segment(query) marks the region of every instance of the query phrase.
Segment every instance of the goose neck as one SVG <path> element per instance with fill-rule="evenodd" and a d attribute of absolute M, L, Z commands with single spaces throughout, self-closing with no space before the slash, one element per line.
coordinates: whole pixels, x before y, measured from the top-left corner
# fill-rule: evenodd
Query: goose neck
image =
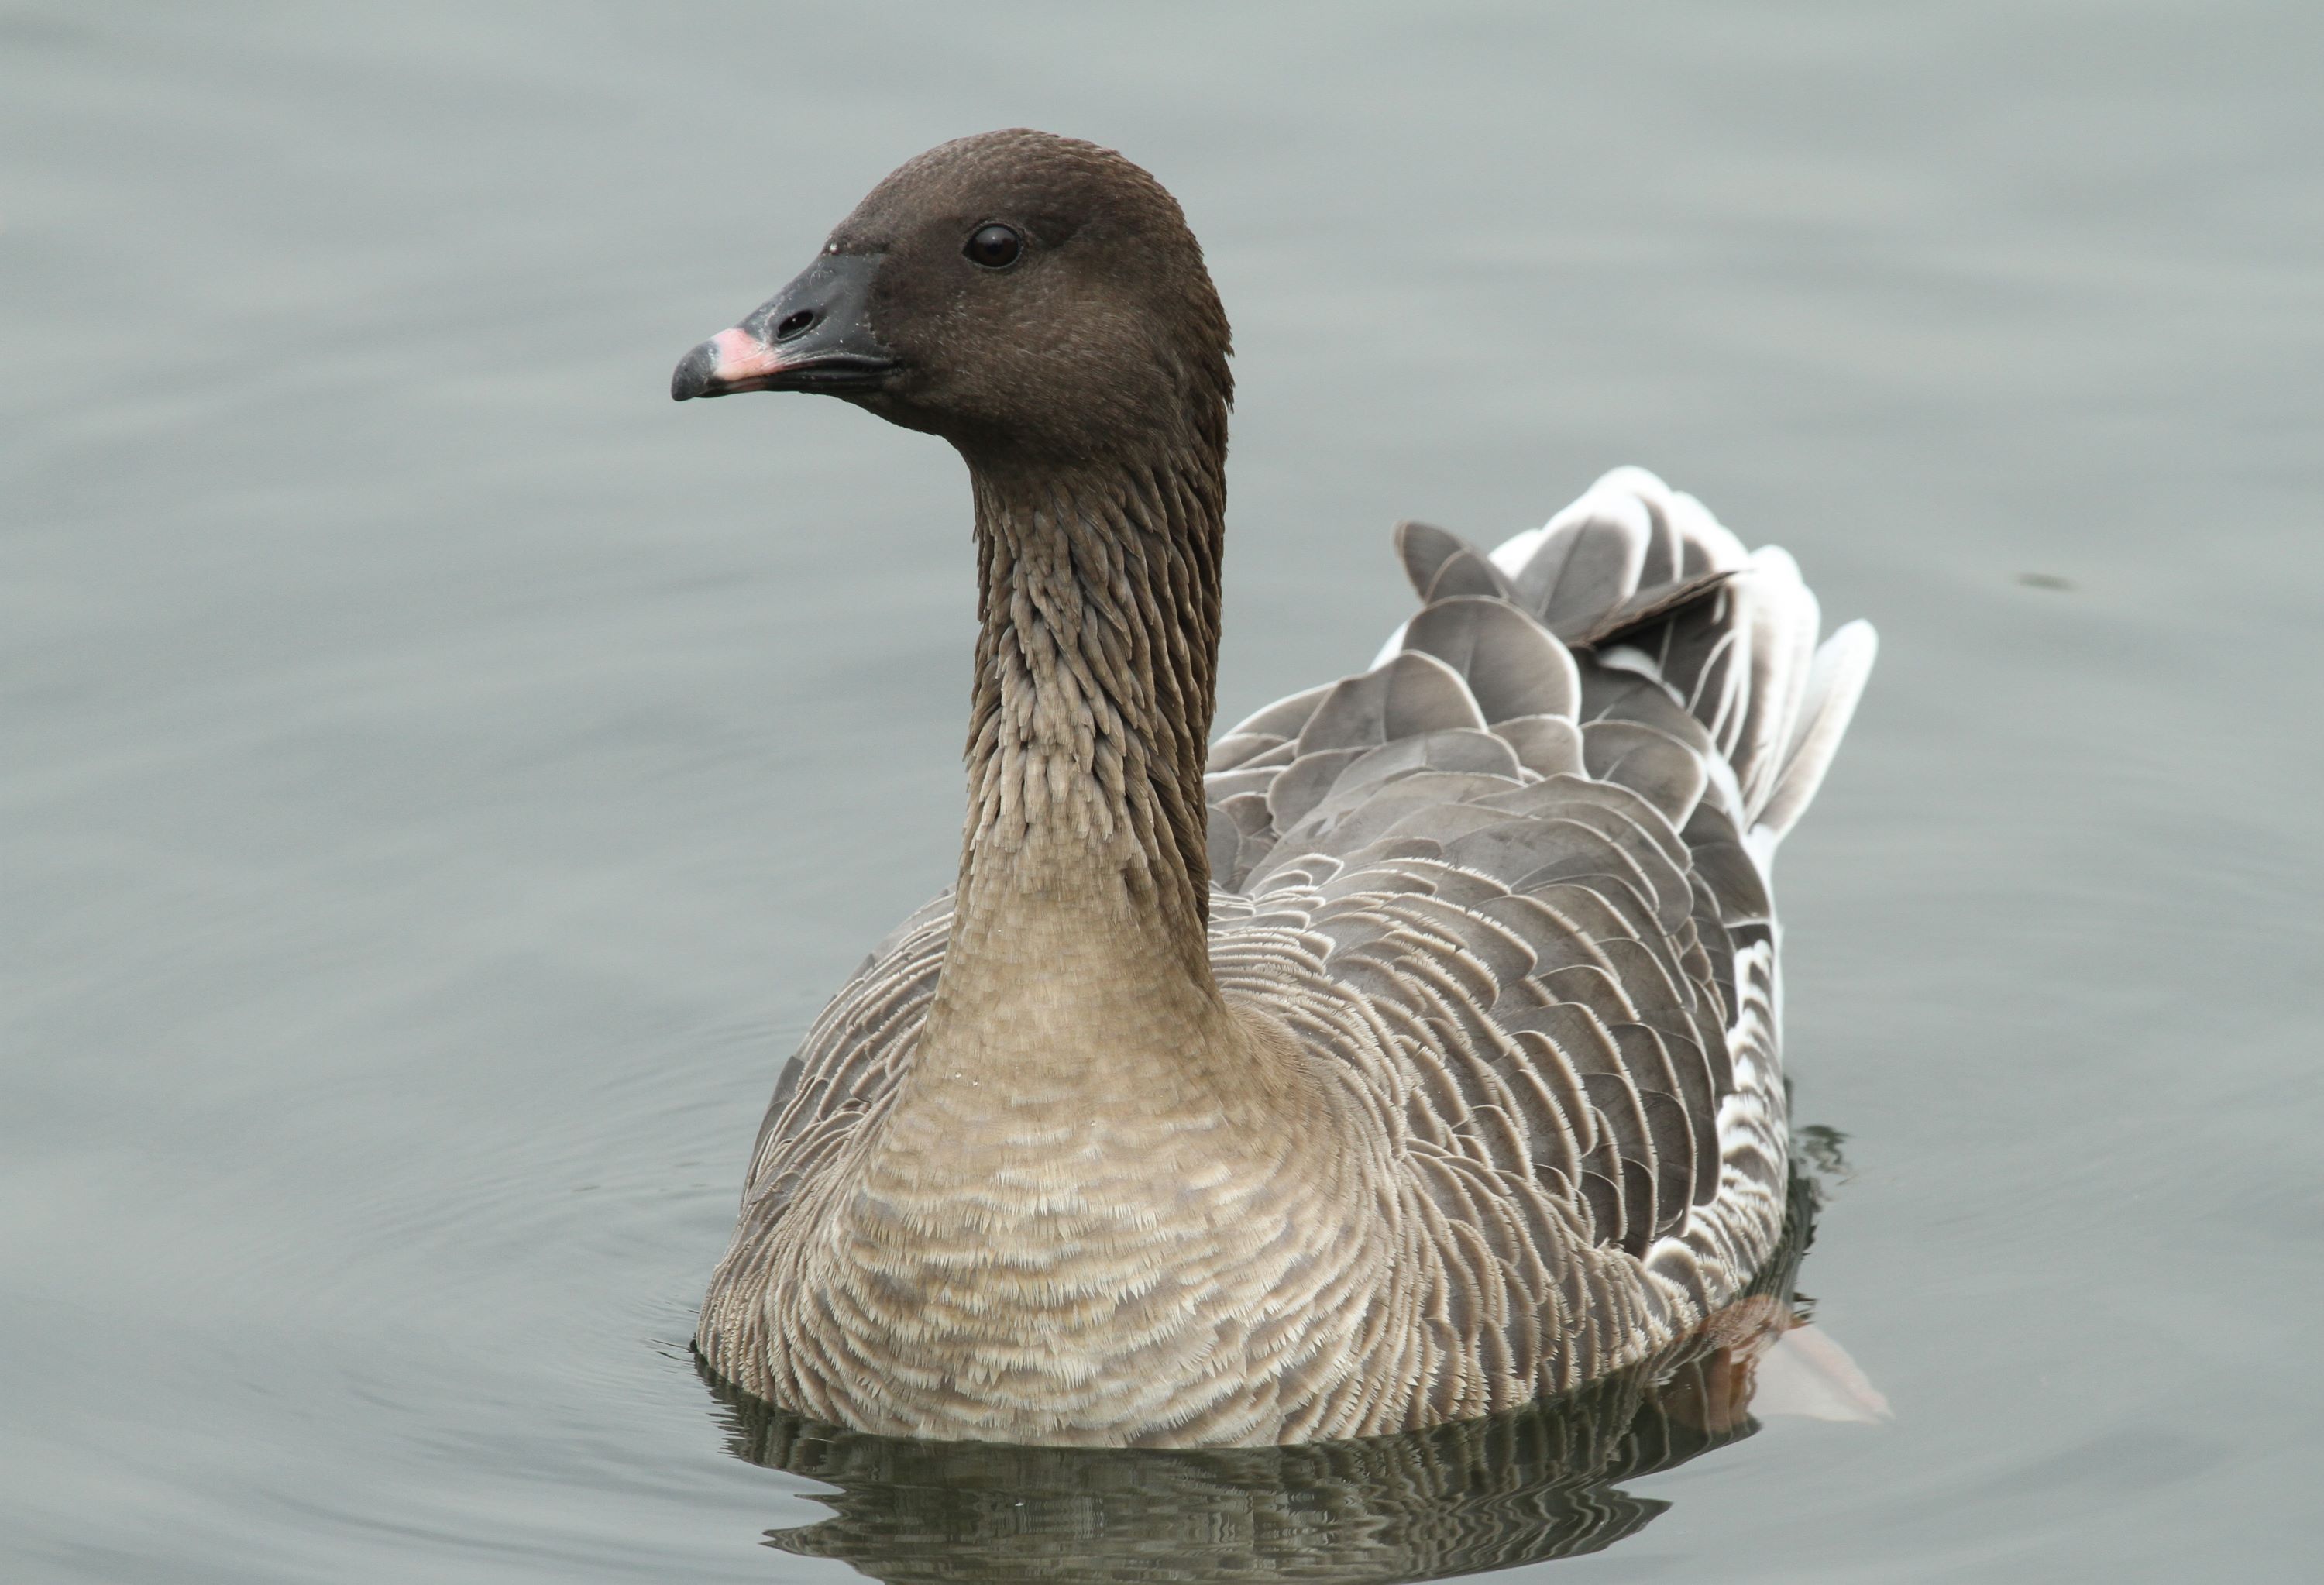
<path fill-rule="evenodd" d="M 967 757 L 969 789 L 954 931 L 937 1003 L 1007 1000 L 1037 965 L 1042 979 L 1095 978 L 1129 993 L 1192 992 L 1215 1005 L 1207 962 L 1207 836 L 1202 780 L 1214 692 L 1222 483 L 1217 466 L 977 468 L 974 475 L 981 616 Z"/>

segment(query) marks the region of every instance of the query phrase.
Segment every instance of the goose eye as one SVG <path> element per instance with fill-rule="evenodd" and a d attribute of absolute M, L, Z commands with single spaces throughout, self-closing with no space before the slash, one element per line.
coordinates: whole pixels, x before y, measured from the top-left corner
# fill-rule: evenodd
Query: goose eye
<path fill-rule="evenodd" d="M 986 268 L 997 270 L 1006 268 L 1017 261 L 1022 252 L 1022 241 L 1017 231 L 1007 226 L 996 223 L 983 226 L 972 235 L 964 248 L 964 254 L 973 263 Z"/>

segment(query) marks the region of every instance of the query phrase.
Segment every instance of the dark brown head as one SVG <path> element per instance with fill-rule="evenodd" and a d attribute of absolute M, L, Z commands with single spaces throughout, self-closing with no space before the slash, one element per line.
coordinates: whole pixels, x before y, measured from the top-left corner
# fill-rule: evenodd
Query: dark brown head
<path fill-rule="evenodd" d="M 797 390 L 833 393 L 903 426 L 945 436 L 975 465 L 1151 463 L 1160 451 L 1194 445 L 1222 455 L 1231 392 L 1229 327 L 1195 241 L 1176 202 L 1150 174 L 1113 152 L 1050 134 L 1012 129 L 950 142 L 911 160 L 882 181 L 835 231 L 813 265 L 739 325 L 694 349 L 677 369 L 671 393 L 678 400 L 751 390 Z"/>

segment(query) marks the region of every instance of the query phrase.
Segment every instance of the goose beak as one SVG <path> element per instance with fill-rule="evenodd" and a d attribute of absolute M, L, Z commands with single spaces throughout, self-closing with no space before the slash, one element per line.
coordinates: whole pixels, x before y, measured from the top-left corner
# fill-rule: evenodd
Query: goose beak
<path fill-rule="evenodd" d="M 676 401 L 762 390 L 841 393 L 877 389 L 899 363 L 872 330 L 868 312 L 871 282 L 882 259 L 881 254 L 826 254 L 740 324 L 696 346 L 678 364 L 670 391 Z"/>

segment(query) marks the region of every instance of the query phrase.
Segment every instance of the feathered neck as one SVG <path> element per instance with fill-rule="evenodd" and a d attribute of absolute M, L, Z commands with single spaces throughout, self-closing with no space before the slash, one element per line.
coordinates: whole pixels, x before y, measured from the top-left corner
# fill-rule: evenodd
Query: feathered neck
<path fill-rule="evenodd" d="M 1096 466 L 971 459 L 980 564 L 980 628 L 967 750 L 968 800 L 954 931 L 928 1029 L 932 1038 L 960 1035 L 1038 987 L 1039 1023 L 1066 1031 L 1112 1017 L 1124 996 L 1217 1008 L 1207 957 L 1208 869 L 1203 777 L 1214 698 L 1224 489 L 1222 424 L 1216 441 L 1159 448 L 1151 461 Z"/>

